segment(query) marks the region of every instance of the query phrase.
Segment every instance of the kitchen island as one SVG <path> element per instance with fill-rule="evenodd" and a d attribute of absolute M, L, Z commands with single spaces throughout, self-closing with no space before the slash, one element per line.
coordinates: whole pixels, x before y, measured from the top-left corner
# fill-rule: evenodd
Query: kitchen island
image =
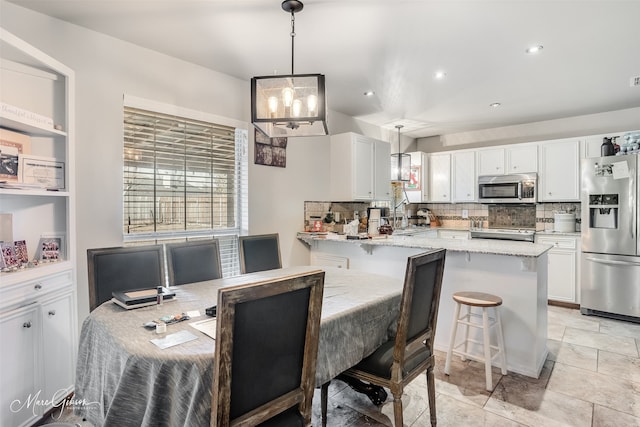
<path fill-rule="evenodd" d="M 310 264 L 339 266 L 404 279 L 407 257 L 429 250 L 443 248 L 447 250 L 435 345 L 438 350 L 447 351 L 451 332 L 455 304 L 451 294 L 460 291 L 475 291 L 491 293 L 499 296 L 504 300 L 500 309 L 502 320 L 508 370 L 531 377 L 538 378 L 547 356 L 547 252 L 552 246 L 532 243 L 494 240 L 457 240 L 416 236 L 392 236 L 380 239 L 348 240 L 341 236 L 331 234 L 319 235 L 299 233 L 298 238 L 310 246 Z M 476 339 L 481 339 L 480 331 L 472 328 L 469 335 L 477 334 Z"/>

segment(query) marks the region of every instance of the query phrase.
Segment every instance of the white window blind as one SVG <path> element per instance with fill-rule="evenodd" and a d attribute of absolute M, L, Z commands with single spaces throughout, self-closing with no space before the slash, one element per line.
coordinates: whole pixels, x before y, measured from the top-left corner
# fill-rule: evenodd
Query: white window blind
<path fill-rule="evenodd" d="M 124 111 L 123 231 L 126 241 L 138 240 L 175 241 L 179 239 L 215 237 L 220 240 L 221 258 L 227 276 L 238 272 L 237 248 L 237 238 L 246 222 L 247 160 L 247 133 L 245 129 L 169 114 L 125 106 Z"/>

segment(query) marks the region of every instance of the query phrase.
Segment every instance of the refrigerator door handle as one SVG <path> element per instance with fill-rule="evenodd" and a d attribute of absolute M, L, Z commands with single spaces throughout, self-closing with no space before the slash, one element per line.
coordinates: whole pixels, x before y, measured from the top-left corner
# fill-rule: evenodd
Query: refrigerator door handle
<path fill-rule="evenodd" d="M 609 260 L 591 257 L 586 257 L 585 259 L 589 261 L 598 262 L 596 263 L 615 265 L 636 266 L 640 266 L 640 262 L 619 261 L 617 260 Z"/>
<path fill-rule="evenodd" d="M 636 171 L 632 169 L 630 174 L 629 193 L 629 198 L 628 196 L 629 204 L 629 212 L 631 213 L 630 218 L 630 226 L 631 238 L 634 239 L 636 235 L 636 215 L 637 217 L 636 207 L 634 203 L 636 196 L 634 193 L 635 188 L 634 181 Z"/>

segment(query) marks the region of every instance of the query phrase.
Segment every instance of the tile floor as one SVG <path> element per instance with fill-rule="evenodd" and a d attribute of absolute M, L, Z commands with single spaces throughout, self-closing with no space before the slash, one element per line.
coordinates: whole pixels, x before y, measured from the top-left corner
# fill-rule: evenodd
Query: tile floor
<path fill-rule="evenodd" d="M 438 426 L 519 426 L 640 427 L 640 324 L 581 315 L 578 310 L 549 306 L 548 339 L 549 356 L 539 380 L 511 373 L 503 377 L 497 368 L 493 369 L 494 392 L 485 391 L 484 368 L 480 363 L 454 358 L 450 377 L 443 374 L 445 354 L 441 352 L 436 353 L 436 401 Z M 328 425 L 332 427 L 379 426 L 391 426 L 393 418 L 391 397 L 380 407 L 373 406 L 365 396 L 356 393 L 339 380 L 331 383 L 329 394 Z M 425 427 L 430 425 L 425 376 L 421 375 L 404 390 L 404 422 L 406 426 Z M 318 389 L 314 397 L 313 426 L 320 426 L 320 393 Z M 65 421 L 83 427 L 88 426 L 71 415 Z"/>

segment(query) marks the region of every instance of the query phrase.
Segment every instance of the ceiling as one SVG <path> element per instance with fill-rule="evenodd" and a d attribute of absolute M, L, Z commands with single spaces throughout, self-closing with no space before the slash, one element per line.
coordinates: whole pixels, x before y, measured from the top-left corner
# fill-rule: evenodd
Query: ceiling
<path fill-rule="evenodd" d="M 514 0 L 492 1 L 482 0 L 304 0 L 304 10 L 295 15 L 295 73 L 325 73 L 329 109 L 387 128 L 404 123 L 403 133 L 415 138 L 506 126 L 636 107 L 640 106 L 640 86 L 631 87 L 631 77 L 640 76 L 640 1 L 540 0 L 536 1 Z M 276 73 L 287 74 L 291 71 L 290 15 L 281 9 L 279 0 L 10 0 L 16 4 L 160 52 L 243 79 Z M 532 45 L 544 46 L 538 54 L 524 53 Z M 447 73 L 443 80 L 433 79 L 436 70 Z M 363 96 L 369 89 L 376 93 L 370 97 Z M 500 107 L 489 107 L 497 101 Z"/>

